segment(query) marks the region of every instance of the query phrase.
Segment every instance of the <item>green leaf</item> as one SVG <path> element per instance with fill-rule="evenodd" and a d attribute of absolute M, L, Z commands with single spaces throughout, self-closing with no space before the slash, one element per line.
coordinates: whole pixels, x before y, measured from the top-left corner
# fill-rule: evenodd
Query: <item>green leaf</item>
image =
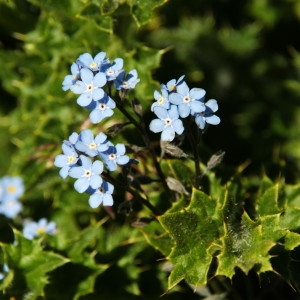
<path fill-rule="evenodd" d="M 220 235 L 220 221 L 212 217 L 212 212 L 216 206 L 215 201 L 202 192 L 197 190 L 193 190 L 191 202 L 187 208 L 177 212 L 168 213 L 158 218 L 162 225 L 174 240 L 175 245 L 168 258 L 174 266 L 169 278 L 169 288 L 173 287 L 183 279 L 186 279 L 190 284 L 197 285 L 201 285 L 206 283 L 206 279 L 213 257 L 207 252 L 207 248 L 211 247 Z"/>
<path fill-rule="evenodd" d="M 241 224 L 239 228 L 230 227 L 230 231 L 226 227 L 226 233 L 222 239 L 223 245 L 223 252 L 218 256 L 219 264 L 217 272 L 218 275 L 224 275 L 230 278 L 234 275 L 237 266 L 247 274 L 253 267 L 256 267 L 258 272 L 272 271 L 272 266 L 270 262 L 271 255 L 268 252 L 275 244 L 269 232 L 265 235 L 263 222 L 258 221 L 256 222 L 252 221 L 245 212 L 242 217 Z"/>
<path fill-rule="evenodd" d="M 60 255 L 50 251 L 46 251 L 42 248 L 40 240 L 29 240 L 23 237 L 23 235 L 17 231 L 14 232 L 16 240 L 14 244 L 1 244 L 4 253 L 4 257 L 10 268 L 20 270 L 25 278 L 28 290 L 35 297 L 44 295 L 44 288 L 48 281 L 47 273 L 68 262 L 68 259 Z"/>
<path fill-rule="evenodd" d="M 142 1 L 136 0 L 127 0 L 130 4 L 132 11 L 133 16 L 136 22 L 139 27 L 143 25 L 144 25 L 151 20 L 152 14 L 152 10 L 166 3 L 169 0 L 146 0 Z"/>
<path fill-rule="evenodd" d="M 278 198 L 279 188 L 279 184 L 276 184 L 270 188 L 267 189 L 259 199 L 258 203 L 257 204 L 257 211 L 259 216 L 263 216 L 272 214 L 276 214 L 280 212 L 280 210 L 278 207 Z"/>
<path fill-rule="evenodd" d="M 155 221 L 154 221 L 149 224 L 145 226 L 141 229 L 141 231 L 144 235 L 148 243 L 156 249 L 160 251 L 163 255 L 168 256 L 170 253 L 174 244 L 174 243 L 170 236 L 164 229 L 159 222 Z"/>

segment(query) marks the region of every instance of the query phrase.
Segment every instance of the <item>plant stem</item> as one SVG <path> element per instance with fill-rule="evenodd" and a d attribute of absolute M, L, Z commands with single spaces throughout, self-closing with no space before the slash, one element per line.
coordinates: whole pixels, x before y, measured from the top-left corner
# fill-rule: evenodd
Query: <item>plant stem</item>
<path fill-rule="evenodd" d="M 141 123 L 140 123 L 134 118 L 132 116 L 123 106 L 123 105 L 117 102 L 117 106 L 118 108 L 124 115 L 140 132 L 147 148 L 150 152 L 155 168 L 159 177 L 160 178 L 165 190 L 168 194 L 170 194 L 170 190 L 167 184 L 166 180 L 159 163 L 155 152 L 152 146 L 146 130 L 145 129 L 145 123 L 142 117 L 140 117 L 141 121 Z"/>
<path fill-rule="evenodd" d="M 192 149 L 194 159 L 195 175 L 195 179 L 194 184 L 195 188 L 199 189 L 200 185 L 200 181 L 202 177 L 201 175 L 200 162 L 199 150 L 200 138 L 199 131 L 197 127 L 196 135 L 193 135 L 193 130 L 191 130 L 192 123 L 190 118 L 186 127 L 187 128 L 189 129 L 187 133 L 187 135 L 190 145 Z"/>

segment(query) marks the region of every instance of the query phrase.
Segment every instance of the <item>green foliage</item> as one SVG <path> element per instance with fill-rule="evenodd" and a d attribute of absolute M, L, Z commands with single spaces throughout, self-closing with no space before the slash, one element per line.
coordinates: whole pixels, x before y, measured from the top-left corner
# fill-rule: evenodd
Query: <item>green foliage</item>
<path fill-rule="evenodd" d="M 238 183 L 234 181 L 225 186 L 218 185 L 219 196 L 213 198 L 199 190 L 193 189 L 189 204 L 183 207 L 177 203 L 164 214 L 157 219 L 165 231 L 160 230 L 160 235 L 153 235 L 152 229 L 148 232 L 150 244 L 160 250 L 172 264 L 173 268 L 169 277 L 169 290 L 183 279 L 195 286 L 205 285 L 211 277 L 221 275 L 231 278 L 235 275 L 235 269 L 239 268 L 246 274 L 253 268 L 258 274 L 269 271 L 278 272 L 278 264 L 282 268 L 285 264 L 285 260 L 277 261 L 277 267 L 272 266 L 273 250 L 279 245 L 287 251 L 293 251 L 300 243 L 300 234 L 294 231 L 300 228 L 299 218 L 294 217 L 299 215 L 299 205 L 296 200 L 298 187 L 283 186 L 277 183 L 273 183 L 266 176 L 261 180 L 255 199 L 255 211 L 252 219 L 244 208 L 243 195 L 238 187 Z M 185 172 L 181 168 L 180 178 L 189 178 L 189 169 Z M 290 283 L 291 278 L 284 273 L 280 275 Z M 165 243 L 168 239 L 172 241 L 166 249 Z M 177 161 L 172 168 L 176 168 Z M 278 195 L 284 192 L 284 196 Z M 180 202 L 186 202 L 182 198 Z"/>
<path fill-rule="evenodd" d="M 251 299 L 282 293 L 285 298 L 292 288 L 283 285 L 285 281 L 293 287 L 292 298 L 300 294 L 300 241 L 299 128 L 300 66 L 299 25 L 300 7 L 297 1 L 216 1 L 150 0 L 68 0 L 64 1 L 48 0 L 0 0 L 0 140 L 0 176 L 19 175 L 24 179 L 26 193 L 22 196 L 23 211 L 13 220 L 0 217 L 0 266 L 7 264 L 9 271 L 0 282 L 2 299 L 155 299 L 162 295 L 170 299 L 196 299 L 205 295 L 196 288 L 205 284 L 212 291 L 205 296 L 227 293 L 228 299 Z M 153 118 L 150 108 L 154 90 L 158 90 L 161 83 L 185 74 L 190 87 L 201 86 L 207 90 L 207 99 L 214 97 L 220 102 L 221 126 L 204 131 L 198 153 L 201 159 L 200 187 L 195 188 L 195 162 L 186 141 L 177 144 L 187 153 L 185 158 L 160 157 L 158 147 L 151 153 L 143 148 L 132 155 L 141 163 L 132 169 L 135 176 L 150 181 L 136 186 L 134 195 L 120 189 L 114 194 L 115 206 L 95 209 L 88 207 L 87 195 L 75 193 L 71 179 L 62 180 L 53 164 L 55 156 L 60 153 L 61 142 L 71 133 L 92 126 L 87 121 L 88 111 L 77 106 L 73 93 L 62 91 L 61 84 L 72 63 L 80 54 L 88 52 L 93 55 L 104 50 L 110 58 L 123 57 L 125 70 L 137 69 L 140 82 L 130 96 L 141 103 L 146 122 Z M 46 217 L 56 222 L 58 231 L 55 236 L 44 235 L 37 239 L 27 241 L 21 232 L 24 221 L 30 218 L 36 220 Z M 120 132 L 116 141 L 146 147 L 131 125 Z M 221 148 L 226 150 L 225 162 L 213 172 L 204 165 L 211 153 Z M 176 179 L 184 189 L 182 193 L 165 190 L 157 168 L 153 162 L 153 155 L 165 177 Z M 114 120 L 97 124 L 97 131 L 103 131 L 125 118 L 116 111 Z M 151 145 L 157 147 L 159 137 L 152 135 Z M 253 274 L 260 276 L 256 287 L 252 281 Z M 217 289 L 218 282 L 230 281 Z M 263 288 L 266 281 L 275 285 Z M 262 165 L 265 171 L 260 176 Z"/>

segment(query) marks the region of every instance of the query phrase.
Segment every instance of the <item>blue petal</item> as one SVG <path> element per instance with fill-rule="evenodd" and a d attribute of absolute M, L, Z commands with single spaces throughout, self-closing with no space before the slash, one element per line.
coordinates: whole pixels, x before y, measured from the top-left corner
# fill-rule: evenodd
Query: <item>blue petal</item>
<path fill-rule="evenodd" d="M 89 93 L 83 93 L 85 94 L 82 94 L 78 97 L 77 101 L 78 105 L 83 106 L 81 107 L 85 107 L 87 106 L 91 103 L 93 99 L 91 94 Z"/>
<path fill-rule="evenodd" d="M 127 155 L 123 155 L 119 157 L 116 159 L 116 160 L 119 165 L 124 165 L 128 163 L 130 159 Z"/>
<path fill-rule="evenodd" d="M 70 87 L 70 89 L 73 93 L 77 94 L 81 94 L 85 92 L 86 90 L 86 85 L 81 81 L 76 81 L 76 83 Z"/>
<path fill-rule="evenodd" d="M 116 148 L 116 151 L 118 155 L 122 155 L 125 154 L 126 150 L 125 145 L 123 144 L 117 144 L 115 148 Z"/>
<path fill-rule="evenodd" d="M 106 206 L 112 206 L 113 204 L 113 199 L 111 195 L 109 194 L 104 194 L 103 197 L 102 202 L 103 200 L 103 205 Z"/>
<path fill-rule="evenodd" d="M 80 178 L 76 180 L 74 184 L 74 187 L 77 192 L 82 193 L 86 191 L 88 189 L 89 185 L 89 180 L 88 182 L 87 178 Z"/>
<path fill-rule="evenodd" d="M 162 120 L 158 119 L 155 119 L 151 121 L 149 127 L 152 132 L 157 133 L 163 131 L 164 127 L 164 122 Z"/>
<path fill-rule="evenodd" d="M 91 70 L 84 68 L 80 71 L 80 75 L 82 80 L 85 84 L 91 84 L 93 80 L 94 76 L 93 72 Z"/>
<path fill-rule="evenodd" d="M 68 176 L 70 168 L 69 166 L 64 166 L 59 172 L 60 176 L 64 179 Z"/>
<path fill-rule="evenodd" d="M 156 114 L 158 118 L 163 119 L 168 118 L 168 112 L 165 108 L 158 106 L 156 106 L 153 110 L 155 114 Z"/>
<path fill-rule="evenodd" d="M 220 118 L 218 116 L 214 115 L 204 118 L 206 119 L 206 123 L 208 123 L 214 125 L 218 125 L 220 122 Z"/>
<path fill-rule="evenodd" d="M 56 156 L 54 161 L 54 165 L 57 167 L 61 167 L 65 166 L 68 162 L 68 157 L 66 155 L 60 154 Z"/>
<path fill-rule="evenodd" d="M 161 135 L 161 140 L 164 141 L 172 141 L 175 137 L 175 132 L 173 128 L 172 127 L 168 127 L 164 129 Z"/>
<path fill-rule="evenodd" d="M 205 104 L 206 106 L 210 108 L 213 112 L 216 112 L 218 109 L 218 105 L 216 100 L 215 99 L 212 99 L 208 100 Z"/>
<path fill-rule="evenodd" d="M 93 90 L 93 97 L 92 95 L 93 100 L 97 101 L 103 98 L 105 94 L 103 89 L 101 88 L 97 88 Z"/>
<path fill-rule="evenodd" d="M 92 172 L 95 174 L 101 174 L 103 171 L 103 163 L 101 161 L 97 160 L 93 163 L 91 170 L 92 168 Z"/>
<path fill-rule="evenodd" d="M 81 166 L 77 166 L 79 167 L 74 167 L 70 168 L 69 172 L 69 176 L 73 178 L 81 178 L 84 174 L 85 171 L 84 170 Z"/>
<path fill-rule="evenodd" d="M 97 208 L 102 202 L 103 194 L 95 193 L 92 195 L 91 195 L 88 201 L 90 206 L 93 208 Z"/>
<path fill-rule="evenodd" d="M 183 102 L 183 98 L 182 95 L 181 95 L 177 93 L 173 93 L 169 95 L 169 101 L 173 104 L 178 105 L 182 103 Z"/>
<path fill-rule="evenodd" d="M 173 127 L 176 133 L 180 135 L 181 134 L 183 133 L 184 129 L 184 127 L 182 121 L 179 119 L 175 120 L 173 123 Z"/>
<path fill-rule="evenodd" d="M 180 117 L 185 118 L 190 114 L 190 109 L 189 105 L 184 103 L 184 104 L 179 105 L 178 110 Z"/>
<path fill-rule="evenodd" d="M 106 76 L 103 72 L 100 72 L 96 74 L 93 81 L 94 85 L 94 86 L 99 87 L 101 87 L 105 85 L 107 81 Z"/>
<path fill-rule="evenodd" d="M 102 182 L 103 181 L 101 177 L 97 175 L 93 175 L 92 177 L 91 175 L 90 181 L 90 185 L 93 189 L 97 189 L 101 186 Z"/>
<path fill-rule="evenodd" d="M 190 97 L 194 99 L 200 100 L 203 99 L 206 93 L 206 91 L 204 89 L 200 88 L 194 88 L 190 90 Z"/>
<path fill-rule="evenodd" d="M 196 115 L 195 120 L 196 123 L 199 128 L 203 130 L 205 126 L 205 121 L 202 115 L 198 114 L 200 115 Z"/>
<path fill-rule="evenodd" d="M 91 130 L 87 129 L 83 130 L 82 130 L 80 134 L 80 139 L 83 143 L 87 145 L 91 143 L 94 139 L 94 136 Z"/>

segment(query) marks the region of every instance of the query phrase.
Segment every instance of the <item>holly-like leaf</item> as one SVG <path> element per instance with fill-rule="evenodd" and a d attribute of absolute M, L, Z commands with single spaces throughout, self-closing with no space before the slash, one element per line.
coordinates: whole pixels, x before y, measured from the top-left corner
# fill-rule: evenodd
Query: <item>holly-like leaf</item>
<path fill-rule="evenodd" d="M 23 235 L 17 231 L 14 232 L 16 240 L 14 244 L 3 244 L 1 245 L 4 255 L 4 260 L 8 263 L 9 268 L 14 269 L 21 270 L 26 282 L 27 287 L 33 297 L 44 296 L 44 288 L 48 281 L 47 273 L 68 262 L 68 259 L 54 252 L 42 250 L 41 241 L 37 240 L 29 240 L 23 237 Z"/>
<path fill-rule="evenodd" d="M 208 196 L 202 192 L 194 189 L 192 195 L 190 205 L 186 208 L 179 211 L 165 214 L 158 218 L 162 225 L 174 240 L 175 245 L 168 257 L 167 257 L 174 266 L 169 278 L 169 288 L 173 287 L 183 279 L 186 279 L 190 284 L 197 285 L 205 284 L 207 276 L 213 257 L 207 250 L 218 238 L 220 234 L 220 220 L 213 217 L 214 213 L 212 213 L 216 208 L 216 202 Z"/>

